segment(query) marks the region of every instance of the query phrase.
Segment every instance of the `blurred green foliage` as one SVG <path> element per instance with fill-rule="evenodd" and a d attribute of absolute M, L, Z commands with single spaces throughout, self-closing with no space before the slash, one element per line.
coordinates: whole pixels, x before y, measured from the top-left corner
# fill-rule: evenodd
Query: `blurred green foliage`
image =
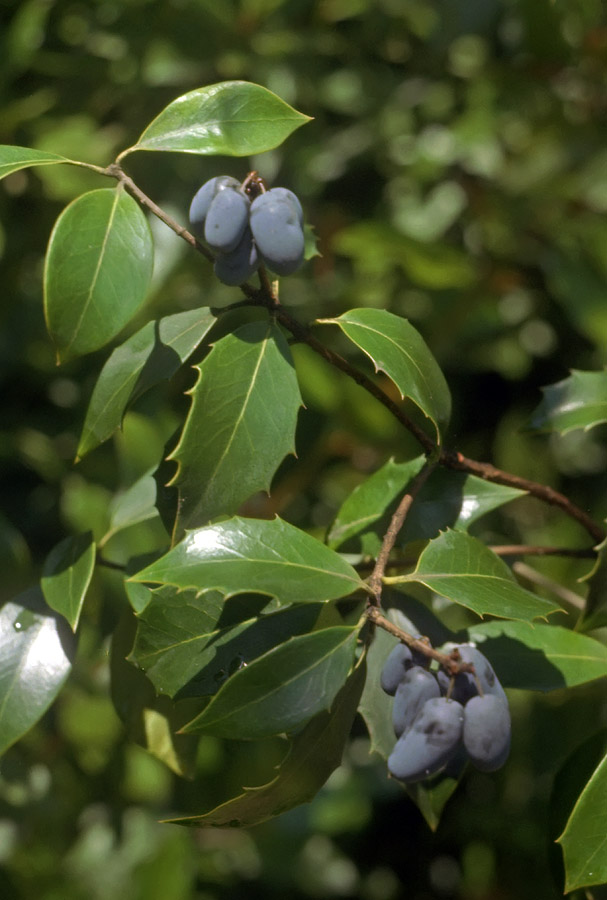
<path fill-rule="evenodd" d="M 450 446 L 559 488 L 600 521 L 607 489 L 605 427 L 561 436 L 532 436 L 521 430 L 541 398 L 540 387 L 566 378 L 570 369 L 597 370 L 607 363 L 607 14 L 601 0 L 112 0 L 1 0 L 0 7 L 0 140 L 107 165 L 177 95 L 215 81 L 244 78 L 266 86 L 315 119 L 279 149 L 249 161 L 266 178 L 296 190 L 317 233 L 322 254 L 283 287 L 285 302 L 303 319 L 337 316 L 353 306 L 382 307 L 406 317 L 422 332 L 447 377 L 455 402 Z M 498 775 L 471 774 L 449 804 L 437 835 L 431 835 L 416 809 L 373 759 L 360 722 L 345 760 L 314 803 L 249 831 L 187 831 L 157 820 L 215 804 L 241 790 L 241 773 L 261 784 L 281 757 L 280 742 L 271 741 L 262 757 L 252 759 L 248 745 L 205 738 L 198 751 L 196 784 L 175 778 L 165 766 L 126 739 L 109 699 L 109 636 L 126 605 L 119 579 L 111 570 L 95 576 L 83 615 L 78 659 L 69 685 L 39 725 L 5 755 L 0 766 L 0 894 L 4 900 L 102 900 L 118 897 L 182 900 L 291 897 L 402 898 L 548 898 L 562 895 L 560 856 L 552 843 L 568 814 L 550 801 L 555 774 L 578 745 L 607 720 L 602 684 L 539 697 L 513 692 L 514 742 L 512 761 Z M 0 443 L 2 600 L 37 579 L 48 551 L 65 535 L 91 529 L 98 538 L 107 532 L 113 498 L 156 465 L 186 406 L 192 371 L 138 401 L 118 436 L 74 467 L 78 437 L 104 352 L 57 367 L 42 315 L 41 272 L 49 232 L 63 205 L 84 190 L 107 186 L 93 173 L 61 166 L 13 173 L 0 192 L 0 245 L 3 297 L 0 313 L 0 380 L 3 412 Z M 299 423 L 298 459 L 283 464 L 270 501 L 257 497 L 247 512 L 276 512 L 321 534 L 350 490 L 391 455 L 406 460 L 418 451 L 382 409 L 302 347 L 294 352 L 307 407 Z M 234 300 L 234 292 L 215 282 L 209 267 L 167 230 L 152 222 L 157 246 L 153 296 L 127 335 L 153 317 Z M 139 153 L 128 160 L 128 170 L 147 193 L 182 222 L 197 186 L 216 173 L 245 174 L 247 161 Z M 585 543 L 579 527 L 536 501 L 520 501 L 485 520 L 479 537 L 496 542 Z M 159 524 L 151 521 L 147 530 L 121 531 L 104 550 L 118 564 L 159 547 Z M 553 559 L 534 562 L 534 568 L 578 592 L 587 563 Z"/>

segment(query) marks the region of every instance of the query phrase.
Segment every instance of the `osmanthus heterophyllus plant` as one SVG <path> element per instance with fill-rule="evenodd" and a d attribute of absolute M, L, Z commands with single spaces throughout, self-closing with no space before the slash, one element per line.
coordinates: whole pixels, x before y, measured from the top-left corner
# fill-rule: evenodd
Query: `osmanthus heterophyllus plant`
<path fill-rule="evenodd" d="M 546 486 L 465 457 L 444 443 L 452 405 L 444 375 L 421 335 L 406 319 L 382 309 L 354 309 L 306 324 L 289 312 L 288 276 L 316 251 L 300 203 L 286 186 L 270 186 L 244 166 L 240 180 L 218 172 L 204 186 L 192 185 L 191 226 L 177 222 L 147 196 L 126 172 L 130 154 L 140 151 L 247 157 L 275 148 L 309 119 L 263 87 L 245 82 L 225 82 L 196 90 L 170 103 L 131 146 L 106 168 L 23 147 L 0 147 L 0 174 L 34 166 L 81 165 L 112 183 L 77 197 L 60 215 L 50 236 L 44 272 L 44 314 L 59 364 L 106 346 L 127 326 L 146 301 L 152 273 L 154 244 L 147 217 L 155 216 L 212 265 L 221 281 L 235 286 L 235 301 L 226 308 L 191 308 L 147 323 L 112 350 L 99 373 L 79 438 L 79 459 L 113 436 L 133 402 L 159 383 L 172 379 L 197 354 L 190 404 L 168 458 L 114 499 L 107 534 L 95 543 L 90 533 L 64 537 L 48 556 L 40 582 L 0 610 L 0 741 L 2 751 L 26 733 L 51 704 L 69 675 L 81 612 L 95 567 L 113 564 L 104 547 L 123 530 L 160 517 L 166 529 L 164 544 L 144 565 L 135 559 L 123 567 L 125 613 L 112 641 L 112 699 L 134 736 L 180 775 L 190 776 L 200 735 L 252 741 L 284 736 L 286 752 L 271 782 L 241 792 L 213 810 L 171 820 L 194 825 L 253 825 L 311 799 L 338 766 L 358 710 L 367 726 L 372 750 L 384 758 L 434 828 L 444 805 L 471 763 L 489 772 L 506 762 L 510 723 L 504 687 L 546 691 L 578 685 L 607 675 L 607 651 L 596 630 L 607 623 L 604 529 L 565 496 Z M 296 451 L 294 431 L 302 402 L 290 345 L 299 341 L 364 389 L 419 442 L 419 453 L 407 461 L 388 460 L 351 494 L 338 511 L 324 541 L 278 517 L 269 520 L 242 516 L 242 505 L 259 491 L 269 491 L 281 462 Z M 586 547 L 488 547 L 469 531 L 485 513 L 530 494 L 576 520 L 590 536 Z M 600 882 L 607 877 L 606 758 L 587 782 L 560 837 L 565 856 L 568 888 Z M 585 608 L 571 628 L 550 624 L 558 605 L 519 584 L 503 557 L 543 552 L 576 554 L 592 560 Z M 576 372 L 547 390 L 530 427 L 558 431 L 591 427 L 607 419 L 607 375 L 603 372 Z M 466 632 L 452 634 L 432 610 L 459 603 L 478 618 Z M 420 604 L 408 592 L 441 600 Z M 346 356 L 333 350 L 338 333 Z M 218 330 L 219 319 L 236 325 Z"/>

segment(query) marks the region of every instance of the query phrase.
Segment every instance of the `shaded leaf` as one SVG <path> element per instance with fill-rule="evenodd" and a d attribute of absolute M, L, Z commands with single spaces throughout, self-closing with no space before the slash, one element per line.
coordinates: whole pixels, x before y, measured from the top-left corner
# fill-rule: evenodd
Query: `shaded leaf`
<path fill-rule="evenodd" d="M 340 765 L 345 744 L 349 736 L 366 676 L 364 658 L 358 664 L 337 695 L 329 712 L 323 712 L 316 716 L 291 740 L 289 753 L 273 780 L 259 787 L 245 788 L 244 793 L 201 815 L 171 820 L 175 823 L 186 825 L 211 825 L 219 827 L 251 826 L 267 820 L 299 805 L 311 801 L 332 772 Z"/>
<path fill-rule="evenodd" d="M 185 726 L 184 733 L 204 732 L 227 738 L 251 740 L 298 730 L 317 714 L 330 707 L 335 697 L 345 681 L 353 663 L 359 629 L 345 626 L 325 629 L 289 639 L 231 675 L 201 714 Z"/>
<path fill-rule="evenodd" d="M 82 195 L 68 205 L 56 221 L 50 239 L 45 261 L 44 282 L 44 306 L 48 331 L 56 346 L 59 361 L 64 361 L 100 348 L 121 331 L 143 303 L 152 273 L 153 247 L 149 225 L 139 205 L 120 186 L 115 189 L 99 189 Z"/>
<path fill-rule="evenodd" d="M 164 556 L 132 577 L 132 581 L 171 584 L 180 588 L 191 588 L 199 591 L 215 589 L 228 596 L 244 592 L 257 592 L 276 597 L 281 604 L 339 599 L 365 586 L 354 569 L 337 554 L 311 536 L 278 518 L 269 521 L 235 517 L 229 520 L 192 531 L 175 547 Z"/>
<path fill-rule="evenodd" d="M 178 470 L 170 484 L 179 487 L 179 505 L 175 533 L 203 524 L 221 514 L 230 516 L 256 491 L 269 490 L 272 477 L 283 458 L 294 450 L 295 427 L 301 398 L 289 348 L 279 329 L 271 322 L 256 322 L 244 326 L 217 342 L 211 352 L 197 368 L 200 377 L 190 393 L 193 399 L 180 441 L 170 458 L 178 462 Z"/>
<path fill-rule="evenodd" d="M 556 625 L 534 624 L 531 628 L 527 623 L 503 621 L 478 624 L 470 627 L 467 632 L 468 639 L 477 644 L 487 656 L 504 686 L 529 690 L 550 691 L 585 683 L 607 675 L 607 647 L 592 638 Z"/>
<path fill-rule="evenodd" d="M 522 495 L 520 490 L 487 482 L 473 475 L 437 468 L 430 476 L 417 496 L 399 535 L 398 544 L 403 545 L 411 541 L 431 538 L 447 527 L 464 530 L 488 512 Z M 387 527 L 391 504 L 401 496 L 410 480 L 415 476 L 425 462 L 425 458 L 421 456 L 413 460 L 397 464 L 391 459 L 351 493 L 340 509 L 328 535 L 329 546 L 336 548 L 358 533 L 367 531 L 375 523 L 380 523 L 376 529 L 383 536 Z"/>
<path fill-rule="evenodd" d="M 543 398 L 531 417 L 528 428 L 539 431 L 556 431 L 563 434 L 576 429 L 588 430 L 596 425 L 607 421 L 607 371 L 600 372 L 572 370 L 569 377 L 555 384 L 542 388 Z"/>
<path fill-rule="evenodd" d="M 367 652 L 367 665 L 368 673 L 361 699 L 359 709 L 369 733 L 370 741 L 370 752 L 378 753 L 386 761 L 393 750 L 396 740 L 392 723 L 392 707 L 393 699 L 382 690 L 380 682 L 381 672 L 389 654 L 396 644 L 398 640 L 382 629 L 378 628 L 375 632 L 372 642 Z"/>
<path fill-rule="evenodd" d="M 45 560 L 41 580 L 41 587 L 46 601 L 52 609 L 64 616 L 74 631 L 76 630 L 84 601 L 94 570 L 96 554 L 96 548 L 91 531 L 83 534 L 66 538 L 53 548 Z"/>
<path fill-rule="evenodd" d="M 168 696 L 157 696 L 153 685 L 139 668 L 126 661 L 126 657 L 132 647 L 136 626 L 136 619 L 129 610 L 125 609 L 112 635 L 110 658 L 110 688 L 111 698 L 118 715 L 125 726 L 129 739 L 141 745 L 179 776 L 192 777 L 195 771 L 195 762 L 198 739 L 194 736 L 175 733 L 200 709 L 201 701 L 187 701 L 175 704 Z"/>
<path fill-rule="evenodd" d="M 385 579 L 389 583 L 421 582 L 441 596 L 467 607 L 481 616 L 490 615 L 498 617 L 527 620 L 546 615 L 559 607 L 518 586 L 507 565 L 480 541 L 462 532 L 448 531 L 431 541 L 421 555 L 415 572 L 409 575 Z"/>
<path fill-rule="evenodd" d="M 363 308 L 350 310 L 336 319 L 320 319 L 321 323 L 330 323 L 339 325 L 349 339 L 368 355 L 377 371 L 383 371 L 394 383 L 403 397 L 409 397 L 431 421 L 435 425 L 437 441 L 449 421 L 451 406 L 450 393 L 442 372 L 419 332 L 406 320 L 385 310 Z"/>
<path fill-rule="evenodd" d="M 212 155 L 243 156 L 260 153 L 277 147 L 296 129 L 310 120 L 280 99 L 277 95 L 259 85 L 243 81 L 227 81 L 194 90 L 174 100 L 152 121 L 129 152 L 139 150 L 172 151 Z"/>
<path fill-rule="evenodd" d="M 564 831 L 558 839 L 564 854 L 566 877 L 565 892 L 578 888 L 607 882 L 607 806 L 604 801 L 607 794 L 607 755 L 598 766 L 579 797 L 571 813 Z"/>
<path fill-rule="evenodd" d="M 51 165 L 61 163 L 71 163 L 69 159 L 55 154 L 29 148 L 11 145 L 0 145 L 0 179 L 13 172 L 31 166 Z"/>
<path fill-rule="evenodd" d="M 73 636 L 61 618 L 49 611 L 39 588 L 32 588 L 6 603 L 0 610 L 0 754 L 27 732 L 44 714 L 56 697 L 70 671 L 74 650 Z"/>
<path fill-rule="evenodd" d="M 193 352 L 213 326 L 216 320 L 207 307 L 171 315 L 147 324 L 111 353 L 102 369 L 92 394 L 79 443 L 77 455 L 81 458 L 112 435 L 121 424 L 126 408 L 152 386 L 170 378 Z"/>
<path fill-rule="evenodd" d="M 145 671 L 159 693 L 184 696 L 200 696 L 214 694 L 226 678 L 239 668 L 296 634 L 309 632 L 314 628 L 323 604 L 303 604 L 260 616 L 260 596 L 239 597 L 239 606 L 246 609 L 245 617 L 233 615 L 233 602 L 214 591 L 199 594 L 166 587 L 152 592 L 152 598 L 140 614 L 135 643 L 129 658 Z"/>
<path fill-rule="evenodd" d="M 607 625 L 607 537 L 595 549 L 597 553 L 596 562 L 591 570 L 582 580 L 588 583 L 588 591 L 583 618 L 579 626 L 582 630 L 587 631 Z"/>

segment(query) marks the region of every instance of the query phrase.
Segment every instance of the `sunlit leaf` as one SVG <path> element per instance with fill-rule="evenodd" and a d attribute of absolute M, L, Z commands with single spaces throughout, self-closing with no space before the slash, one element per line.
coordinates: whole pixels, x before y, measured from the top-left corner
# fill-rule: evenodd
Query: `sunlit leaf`
<path fill-rule="evenodd" d="M 204 732 L 227 738 L 251 740 L 299 730 L 314 716 L 330 707 L 352 667 L 359 628 L 337 626 L 294 637 L 274 648 L 230 676 L 203 711 L 184 728 L 185 733 Z"/>
<path fill-rule="evenodd" d="M 450 393 L 441 370 L 420 334 L 407 320 L 385 310 L 363 308 L 350 310 L 336 319 L 320 319 L 320 323 L 337 323 L 344 332 L 372 361 L 376 371 L 382 371 L 393 381 L 403 397 L 409 397 L 433 423 L 438 440 L 449 420 L 451 407 Z"/>
<path fill-rule="evenodd" d="M 64 361 L 100 348 L 120 332 L 137 311 L 145 299 L 152 272 L 153 244 L 147 219 L 138 204 L 120 186 L 115 189 L 100 189 L 83 194 L 67 206 L 55 223 L 46 255 L 44 277 L 44 306 L 48 331 L 56 346 L 59 361 Z"/>
<path fill-rule="evenodd" d="M 74 631 L 77 627 L 83 603 L 94 571 L 96 548 L 91 531 L 87 533 L 66 538 L 53 548 L 46 558 L 41 579 L 41 587 L 46 601 L 51 608 L 65 617 Z"/>
<path fill-rule="evenodd" d="M 273 780 L 259 787 L 245 789 L 243 793 L 205 814 L 170 820 L 183 825 L 210 825 L 222 827 L 249 826 L 265 821 L 299 805 L 311 801 L 332 772 L 340 765 L 345 744 L 349 736 L 365 679 L 364 659 L 358 664 L 333 701 L 330 711 L 321 713 L 313 718 L 291 741 L 290 752 Z"/>
<path fill-rule="evenodd" d="M 194 90 L 174 100 L 149 125 L 129 152 L 137 150 L 172 151 L 200 154 L 242 156 L 260 153 L 277 147 L 297 128 L 309 121 L 309 117 L 298 112 L 270 91 L 259 85 L 243 81 L 227 81 Z"/>
<path fill-rule="evenodd" d="M 44 714 L 56 697 L 70 671 L 74 650 L 73 637 L 62 619 L 48 609 L 39 588 L 32 588 L 0 607 L 0 754 L 27 732 Z"/>
<path fill-rule="evenodd" d="M 206 523 L 220 514 L 228 515 L 236 512 L 242 503 L 256 491 L 269 490 L 272 477 L 283 458 L 295 450 L 294 439 L 297 416 L 301 401 L 297 379 L 286 340 L 274 324 L 261 321 L 243 326 L 220 340 L 198 368 L 199 379 L 192 391 L 192 405 L 179 443 L 170 458 L 178 462 L 178 471 L 171 483 L 179 488 L 178 516 L 175 533 Z"/>
<path fill-rule="evenodd" d="M 527 620 L 545 616 L 559 608 L 556 605 L 535 595 L 519 586 L 505 563 L 480 541 L 462 532 L 448 531 L 431 541 L 420 557 L 414 574 L 386 579 L 392 583 L 421 582 L 441 596 L 467 607 L 481 616 L 488 615 L 504 618 Z"/>
<path fill-rule="evenodd" d="M 198 346 L 216 321 L 208 308 L 201 308 L 171 315 L 148 323 L 112 352 L 102 369 L 91 397 L 78 447 L 78 457 L 82 457 L 111 436 L 120 425 L 127 407 L 152 386 L 170 378 Z"/>
<path fill-rule="evenodd" d="M 55 154 L 24 147 L 9 145 L 0 145 L 0 179 L 13 172 L 31 166 L 43 166 L 64 163 L 71 163 L 69 159 Z"/>
<path fill-rule="evenodd" d="M 497 621 L 471 626 L 467 632 L 468 639 L 477 644 L 488 657 L 504 686 L 530 690 L 549 691 L 577 685 L 607 676 L 607 647 L 595 639 L 559 626 L 536 623 L 531 627 L 523 622 Z"/>
<path fill-rule="evenodd" d="M 330 600 L 345 596 L 364 586 L 354 569 L 336 553 L 306 533 L 279 519 L 260 520 L 235 517 L 229 520 L 188 532 L 185 538 L 164 556 L 132 577 L 132 581 L 171 584 L 180 588 L 190 588 L 198 591 L 215 589 L 228 596 L 244 592 L 257 592 L 276 597 L 281 604 Z"/>
<path fill-rule="evenodd" d="M 538 431 L 556 431 L 563 434 L 576 429 L 588 430 L 596 425 L 607 421 L 607 371 L 585 371 L 573 370 L 568 378 L 542 389 L 543 399 L 532 415 L 528 427 Z"/>
<path fill-rule="evenodd" d="M 100 542 L 100 546 L 105 544 L 115 534 L 124 529 L 157 516 L 158 514 L 155 504 L 156 500 L 156 482 L 152 473 L 148 472 L 142 476 L 126 490 L 115 495 L 110 505 L 110 521 L 108 530 Z"/>
<path fill-rule="evenodd" d="M 563 833 L 558 839 L 563 851 L 565 864 L 566 878 L 565 893 L 586 886 L 602 884 L 607 881 L 607 807 L 605 800 L 607 793 L 607 756 L 605 756 L 584 788 L 573 809 Z"/>

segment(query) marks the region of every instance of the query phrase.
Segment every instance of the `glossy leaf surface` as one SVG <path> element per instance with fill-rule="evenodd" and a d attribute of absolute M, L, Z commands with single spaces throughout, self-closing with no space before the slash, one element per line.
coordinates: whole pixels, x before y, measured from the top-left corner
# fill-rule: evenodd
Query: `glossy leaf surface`
<path fill-rule="evenodd" d="M 587 430 L 599 424 L 607 421 L 607 370 L 598 372 L 573 370 L 568 378 L 542 389 L 543 399 L 532 415 L 529 425 L 531 429 L 542 431 L 556 431 L 563 434 L 576 429 Z"/>
<path fill-rule="evenodd" d="M 443 375 L 434 357 L 420 334 L 406 319 L 384 310 L 363 308 L 350 310 L 336 319 L 321 319 L 320 322 L 337 324 L 352 342 L 356 344 L 372 361 L 376 371 L 382 371 L 393 381 L 403 397 L 409 397 L 433 423 L 438 439 L 449 421 L 451 406 L 450 393 Z"/>
<path fill-rule="evenodd" d="M 82 457 L 110 437 L 121 424 L 125 412 L 129 405 L 150 388 L 164 380 L 170 379 L 201 342 L 217 320 L 206 307 L 176 314 L 148 323 L 112 352 L 103 367 L 92 394 L 78 447 L 78 457 Z"/>
<path fill-rule="evenodd" d="M 309 121 L 309 117 L 298 112 L 273 93 L 260 85 L 242 81 L 228 81 L 197 89 L 178 98 L 168 105 L 145 130 L 134 147 L 129 151 L 140 150 L 173 151 L 209 155 L 244 156 L 264 152 L 278 146 L 297 128 Z"/>
<path fill-rule="evenodd" d="M 143 212 L 135 200 L 120 188 L 114 189 L 100 189 L 83 194 L 67 206 L 57 220 L 52 232 L 45 261 L 44 284 L 44 305 L 48 331 L 56 347 L 58 358 L 62 362 L 102 347 L 122 330 L 144 301 L 152 273 L 153 247 L 149 225 Z"/>
<path fill-rule="evenodd" d="M 244 592 L 256 592 L 276 597 L 281 604 L 331 600 L 345 596 L 364 586 L 354 569 L 336 553 L 306 533 L 277 518 L 269 521 L 235 517 L 229 520 L 191 531 L 179 544 L 158 560 L 132 577 L 132 581 L 171 584 L 177 587 L 198 590 L 215 589 L 228 596 Z"/>
<path fill-rule="evenodd" d="M 489 659 L 504 686 L 529 690 L 548 691 L 574 686 L 607 676 L 607 647 L 595 639 L 559 626 L 536 623 L 531 627 L 526 623 L 510 621 L 477 624 L 468 629 L 468 639 L 476 644 Z"/>
<path fill-rule="evenodd" d="M 185 733 L 204 732 L 227 738 L 250 740 L 298 730 L 317 714 L 329 708 L 352 667 L 358 634 L 358 628 L 333 627 L 292 638 L 231 675 L 201 714 L 185 727 Z"/>
<path fill-rule="evenodd" d="M 66 538 L 53 548 L 46 559 L 41 579 L 41 587 L 46 601 L 52 609 L 64 616 L 74 631 L 77 627 L 84 599 L 94 571 L 96 548 L 91 532 Z"/>
<path fill-rule="evenodd" d="M 358 664 L 335 698 L 330 710 L 314 717 L 291 741 L 289 754 L 273 780 L 259 787 L 245 789 L 243 793 L 203 815 L 171 820 L 176 823 L 187 825 L 211 825 L 221 827 L 250 826 L 267 820 L 299 805 L 312 800 L 329 776 L 341 763 L 344 747 L 351 730 L 365 678 L 364 660 Z"/>
<path fill-rule="evenodd" d="M 243 596 L 226 601 L 222 595 L 214 591 L 199 594 L 166 587 L 152 592 L 152 598 L 140 615 L 135 642 L 129 658 L 145 671 L 159 693 L 184 696 L 202 696 L 216 693 L 223 681 L 241 667 L 294 635 L 312 631 L 324 605 L 311 603 L 294 606 L 277 612 L 260 615 L 260 595 L 249 597 Z"/>
<path fill-rule="evenodd" d="M 55 154 L 29 148 L 11 145 L 0 145 L 0 179 L 13 172 L 28 167 L 33 166 L 50 165 L 71 162 L 66 158 Z"/>
<path fill-rule="evenodd" d="M 607 882 L 607 807 L 605 800 L 607 793 L 607 756 L 605 756 L 584 788 L 573 809 L 563 833 L 558 839 L 563 851 L 566 871 L 566 892 L 582 887 L 601 884 Z"/>
<path fill-rule="evenodd" d="M 228 515 L 236 512 L 242 503 L 256 491 L 269 490 L 272 477 L 283 458 L 295 450 L 294 439 L 297 416 L 301 401 L 297 379 L 287 343 L 278 328 L 270 322 L 256 322 L 242 327 L 221 339 L 198 368 L 198 382 L 192 390 L 192 405 L 179 443 L 170 458 L 178 462 L 178 471 L 171 483 L 179 488 L 179 507 L 176 534 L 181 534 L 184 529 L 202 525 L 221 514 Z"/>
<path fill-rule="evenodd" d="M 489 483 L 475 476 L 439 468 L 432 473 L 420 492 L 408 515 L 397 542 L 402 545 L 411 540 L 419 540 L 435 537 L 441 529 L 448 527 L 466 531 L 471 524 L 492 510 L 523 495 L 522 491 L 505 486 Z M 328 535 L 328 545 L 336 548 L 355 535 L 367 531 L 377 522 L 382 537 L 387 527 L 391 504 L 403 494 L 408 483 L 423 466 L 424 456 L 413 460 L 401 463 L 390 460 L 353 491 L 342 505 Z"/>
<path fill-rule="evenodd" d="M 74 649 L 73 638 L 69 629 L 58 615 L 49 611 L 38 588 L 32 588 L 0 607 L 0 754 L 29 730 L 47 710 L 57 695 L 70 671 Z"/>
<path fill-rule="evenodd" d="M 431 542 L 421 555 L 415 572 L 410 575 L 388 580 L 395 582 L 417 581 L 424 584 L 441 596 L 467 607 L 481 616 L 490 615 L 502 618 L 529 620 L 547 615 L 559 608 L 554 604 L 537 596 L 517 585 L 507 565 L 478 540 L 462 532 L 447 531 Z"/>

